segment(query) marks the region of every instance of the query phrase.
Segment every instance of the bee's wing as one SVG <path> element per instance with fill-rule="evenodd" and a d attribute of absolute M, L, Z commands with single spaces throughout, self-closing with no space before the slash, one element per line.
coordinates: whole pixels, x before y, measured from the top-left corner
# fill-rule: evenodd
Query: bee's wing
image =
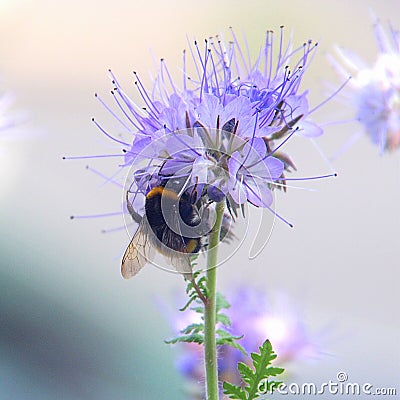
<path fill-rule="evenodd" d="M 154 257 L 154 250 L 148 238 L 148 224 L 146 219 L 144 217 L 127 248 L 122 259 L 121 272 L 124 279 L 129 279 L 136 275 L 144 266 L 146 263 L 151 261 Z"/>
<path fill-rule="evenodd" d="M 190 258 L 188 254 L 186 253 L 180 253 L 178 254 L 172 254 L 168 257 L 170 261 L 172 266 L 175 267 L 176 271 L 183 275 L 185 279 L 189 280 L 193 279 L 193 273 Z"/>

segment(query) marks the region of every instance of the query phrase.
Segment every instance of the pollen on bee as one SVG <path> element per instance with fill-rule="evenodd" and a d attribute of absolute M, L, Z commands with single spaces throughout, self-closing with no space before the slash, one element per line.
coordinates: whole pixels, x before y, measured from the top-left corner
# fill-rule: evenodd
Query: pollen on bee
<path fill-rule="evenodd" d="M 178 200 L 178 194 L 173 191 L 165 188 L 161 186 L 157 186 L 151 190 L 150 191 L 147 195 L 147 199 L 150 199 L 158 195 L 166 196 L 171 199 L 174 200 Z"/>
<path fill-rule="evenodd" d="M 186 247 L 186 249 L 187 253 L 191 253 L 195 252 L 195 251 L 199 244 L 197 239 L 191 239 L 188 243 Z"/>

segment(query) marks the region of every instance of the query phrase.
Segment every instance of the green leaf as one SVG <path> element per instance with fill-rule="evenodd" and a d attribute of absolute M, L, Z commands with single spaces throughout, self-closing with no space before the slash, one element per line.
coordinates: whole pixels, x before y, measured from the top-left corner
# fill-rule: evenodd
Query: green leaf
<path fill-rule="evenodd" d="M 217 337 L 216 340 L 216 344 L 219 346 L 223 345 L 227 345 L 235 348 L 242 352 L 245 356 L 247 353 L 245 350 L 237 341 L 243 338 L 243 334 L 242 336 L 234 336 L 225 330 L 220 328 L 216 330 Z"/>
<path fill-rule="evenodd" d="M 238 336 L 232 335 L 227 331 L 225 329 L 219 328 L 220 329 L 216 329 L 216 333 L 219 337 L 224 338 L 236 340 L 239 340 L 243 338 L 244 336 L 245 335 Z"/>
<path fill-rule="evenodd" d="M 268 367 L 267 370 L 268 376 L 276 376 L 281 374 L 285 371 L 284 370 L 283 368 L 273 367 Z"/>
<path fill-rule="evenodd" d="M 200 307 L 192 307 L 190 308 L 191 310 L 196 312 L 200 314 L 204 314 L 204 307 L 202 306 L 198 306 Z"/>
<path fill-rule="evenodd" d="M 270 342 L 267 339 L 259 348 L 260 353 L 251 353 L 251 358 L 253 361 L 253 368 L 243 363 L 238 363 L 238 369 L 244 384 L 243 387 L 224 382 L 224 393 L 230 396 L 231 399 L 248 400 L 253 400 L 258 398 L 262 394 L 264 394 L 277 388 L 282 383 L 279 381 L 271 381 L 267 378 L 271 376 L 275 376 L 283 373 L 284 369 L 270 366 L 271 362 L 277 357 L 273 350 Z"/>
<path fill-rule="evenodd" d="M 182 312 L 186 310 L 193 302 L 194 301 L 197 299 L 197 294 L 195 295 L 191 295 L 189 299 L 185 305 L 181 308 L 178 310 Z"/>
<path fill-rule="evenodd" d="M 231 326 L 231 322 L 228 316 L 221 311 L 230 307 L 229 303 L 221 293 L 217 293 L 216 298 L 216 321 L 219 327 L 216 331 L 216 344 L 219 346 L 225 345 L 233 347 L 239 350 L 245 355 L 248 355 L 245 350 L 237 341 L 243 338 L 243 335 L 239 336 L 234 336 L 223 328 Z M 187 327 L 180 331 L 180 335 L 164 342 L 171 344 L 182 342 L 194 342 L 202 344 L 204 340 L 204 322 L 190 324 Z M 181 311 L 185 311 L 190 307 L 191 310 L 201 315 L 201 319 L 204 321 L 204 305 L 199 298 L 197 292 L 194 287 L 193 282 L 188 282 L 186 290 L 189 296 L 189 299 Z M 200 271 L 194 272 L 194 279 L 199 289 L 204 293 L 206 293 L 206 276 L 200 276 Z"/>
<path fill-rule="evenodd" d="M 199 297 L 199 291 L 207 299 L 207 293 L 206 276 L 201 276 L 201 271 L 197 271 L 193 273 L 193 277 L 191 280 L 187 281 L 186 292 L 189 296 L 189 300 L 184 307 L 181 308 L 182 311 L 186 310 L 190 304 L 194 301 L 199 303 L 203 303 L 200 295 Z M 191 262 L 193 268 L 194 264 L 195 258 L 192 258 Z"/>
<path fill-rule="evenodd" d="M 236 386 L 226 382 L 223 383 L 224 394 L 229 396 L 230 399 L 234 399 L 245 400 L 247 399 L 246 394 L 240 387 L 241 386 Z"/>
<path fill-rule="evenodd" d="M 181 331 L 182 334 L 187 334 L 203 332 L 204 330 L 204 324 L 202 323 L 194 323 L 187 326 L 187 327 L 182 330 Z"/>
<path fill-rule="evenodd" d="M 247 353 L 246 351 L 240 344 L 233 340 L 229 340 L 224 338 L 217 338 L 216 341 L 217 346 L 220 346 L 225 345 L 230 346 L 239 350 L 242 354 L 247 355 Z"/>
<path fill-rule="evenodd" d="M 243 381 L 248 384 L 252 382 L 253 370 L 247 365 L 241 362 L 239 363 L 238 364 L 238 371 L 239 371 Z"/>
<path fill-rule="evenodd" d="M 217 314 L 221 309 L 226 309 L 230 308 L 230 304 L 222 294 L 218 292 L 216 295 L 216 310 Z"/>
<path fill-rule="evenodd" d="M 218 322 L 225 326 L 231 326 L 231 322 L 229 317 L 225 314 L 221 313 L 217 313 L 216 317 L 216 321 L 218 324 Z"/>
<path fill-rule="evenodd" d="M 190 343 L 194 343 L 203 344 L 204 342 L 204 335 L 200 334 L 195 333 L 197 334 L 185 335 L 184 335 L 170 339 L 165 341 L 166 344 L 174 344 L 183 342 Z"/>

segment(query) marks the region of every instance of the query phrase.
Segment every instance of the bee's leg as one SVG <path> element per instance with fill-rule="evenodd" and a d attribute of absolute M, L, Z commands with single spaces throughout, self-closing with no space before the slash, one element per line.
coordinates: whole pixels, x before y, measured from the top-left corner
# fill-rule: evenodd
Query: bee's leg
<path fill-rule="evenodd" d="M 139 224 L 142 220 L 142 216 L 135 211 L 130 201 L 129 200 L 129 193 L 127 190 L 126 195 L 126 202 L 128 211 L 135 222 Z"/>
<path fill-rule="evenodd" d="M 198 177 L 196 177 L 196 182 L 190 195 L 191 200 L 190 200 L 192 204 L 195 204 L 198 200 L 199 196 L 198 195 Z"/>

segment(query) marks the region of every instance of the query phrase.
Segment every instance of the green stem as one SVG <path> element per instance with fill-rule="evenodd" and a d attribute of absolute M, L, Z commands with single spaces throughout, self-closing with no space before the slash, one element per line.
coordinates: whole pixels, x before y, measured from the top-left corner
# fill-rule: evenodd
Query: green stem
<path fill-rule="evenodd" d="M 224 210 L 224 202 L 219 202 L 216 207 L 216 220 L 212 231 L 209 237 L 209 248 L 207 262 L 207 301 L 205 305 L 205 322 L 204 341 L 205 363 L 207 400 L 218 400 L 218 375 L 217 362 L 216 339 L 215 331 L 216 319 L 216 271 L 218 247 L 220 239 L 220 234 L 222 221 Z"/>

